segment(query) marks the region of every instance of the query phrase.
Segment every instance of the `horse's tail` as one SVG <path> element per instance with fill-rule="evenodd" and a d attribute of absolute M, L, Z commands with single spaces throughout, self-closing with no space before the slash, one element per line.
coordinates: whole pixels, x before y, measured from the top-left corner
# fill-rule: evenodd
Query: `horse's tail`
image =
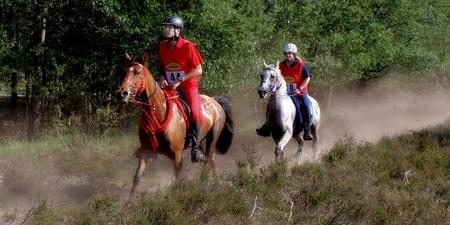
<path fill-rule="evenodd" d="M 221 96 L 216 96 L 215 99 L 221 106 L 223 109 L 225 113 L 226 117 L 225 125 L 220 134 L 218 140 L 216 144 L 216 149 L 217 149 L 219 153 L 224 154 L 227 152 L 231 145 L 234 134 L 234 122 L 231 109 L 231 106 L 229 102 L 225 97 Z"/>

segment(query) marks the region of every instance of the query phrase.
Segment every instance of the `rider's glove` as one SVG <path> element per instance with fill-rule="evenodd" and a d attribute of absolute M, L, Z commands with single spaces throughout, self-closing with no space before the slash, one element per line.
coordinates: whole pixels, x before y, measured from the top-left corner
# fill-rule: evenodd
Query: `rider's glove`
<path fill-rule="evenodd" d="M 302 89 L 298 88 L 298 90 L 297 88 L 295 92 L 296 94 L 297 95 L 303 95 L 304 93 L 304 91 Z"/>

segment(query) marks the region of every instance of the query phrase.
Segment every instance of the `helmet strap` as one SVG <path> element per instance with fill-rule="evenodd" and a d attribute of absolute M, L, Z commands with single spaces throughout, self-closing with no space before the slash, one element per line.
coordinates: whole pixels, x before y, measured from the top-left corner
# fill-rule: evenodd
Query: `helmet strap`
<path fill-rule="evenodd" d="M 165 39 L 169 40 L 167 41 L 178 41 L 180 37 L 178 36 L 173 36 Z"/>
<path fill-rule="evenodd" d="M 178 32 L 178 34 L 175 29 L 174 31 L 174 35 L 171 37 L 164 38 L 170 41 L 178 41 L 181 35 L 179 34 L 182 32 Z"/>

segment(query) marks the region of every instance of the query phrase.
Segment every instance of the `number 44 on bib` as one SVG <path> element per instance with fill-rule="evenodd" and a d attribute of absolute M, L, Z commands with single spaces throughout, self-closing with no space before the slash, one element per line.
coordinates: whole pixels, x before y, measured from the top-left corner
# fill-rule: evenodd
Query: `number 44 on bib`
<path fill-rule="evenodd" d="M 183 71 L 169 71 L 165 73 L 165 78 L 168 83 L 172 85 L 180 83 L 184 79 L 185 75 L 185 72 Z"/>

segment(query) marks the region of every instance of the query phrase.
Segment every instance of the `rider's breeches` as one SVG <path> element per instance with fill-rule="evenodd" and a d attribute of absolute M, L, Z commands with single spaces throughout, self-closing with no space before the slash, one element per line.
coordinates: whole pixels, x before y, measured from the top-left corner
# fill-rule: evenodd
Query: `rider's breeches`
<path fill-rule="evenodd" d="M 311 122 L 312 116 L 312 105 L 310 99 L 309 100 L 308 94 L 305 94 L 297 96 L 297 98 L 301 104 L 301 110 L 302 116 L 304 120 L 307 124 L 311 125 L 312 121 Z"/>
<path fill-rule="evenodd" d="M 177 89 L 187 102 L 191 110 L 191 121 L 195 123 L 203 124 L 203 116 L 201 110 L 201 99 L 199 93 L 199 88 L 198 86 L 194 86 L 192 87 L 185 87 L 182 89 Z"/>

